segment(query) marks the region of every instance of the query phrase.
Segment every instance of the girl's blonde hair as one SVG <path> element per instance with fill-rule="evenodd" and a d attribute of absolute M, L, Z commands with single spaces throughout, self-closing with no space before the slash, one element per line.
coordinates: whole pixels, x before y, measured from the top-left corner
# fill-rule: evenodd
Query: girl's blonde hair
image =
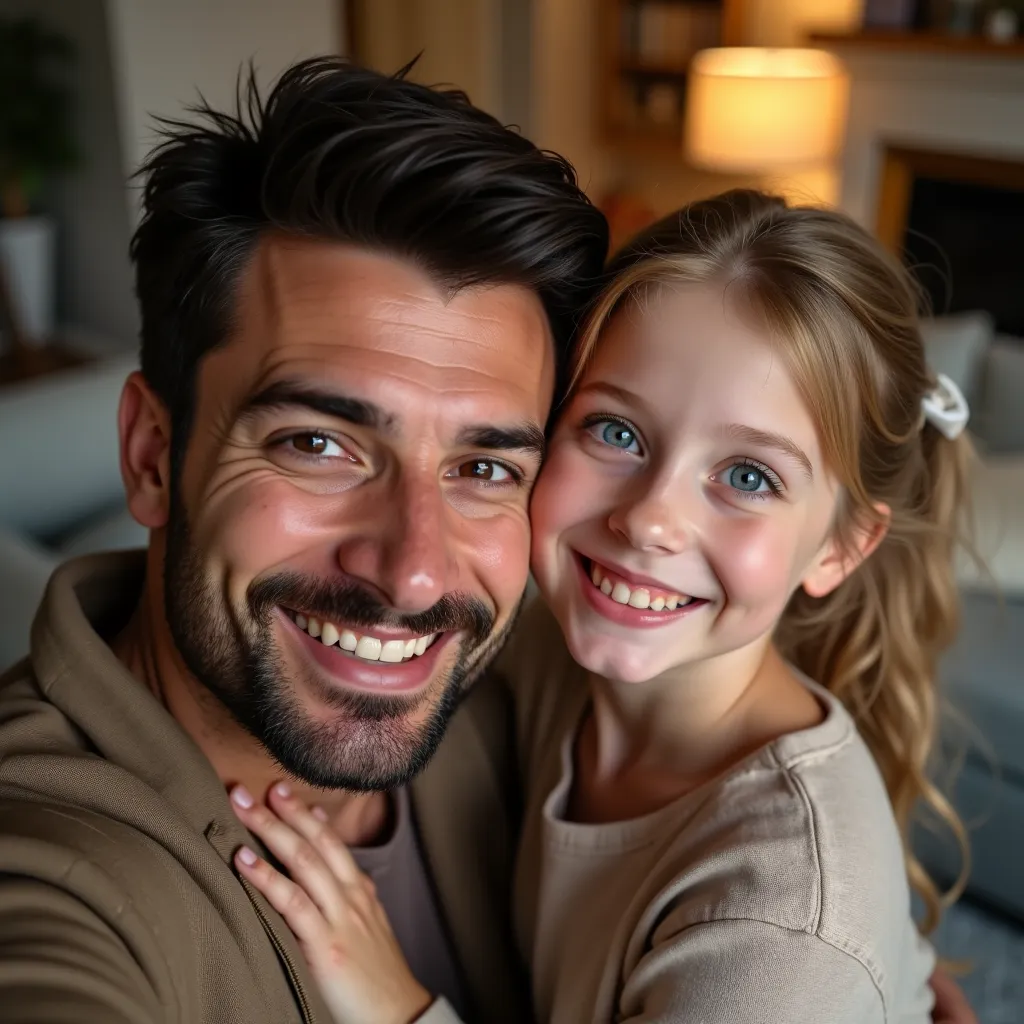
<path fill-rule="evenodd" d="M 926 904 L 925 932 L 959 893 L 967 867 L 967 836 L 957 813 L 926 774 L 938 727 L 937 660 L 954 636 L 958 623 L 958 600 L 952 557 L 966 506 L 970 445 L 965 435 L 951 442 L 922 420 L 922 397 L 937 383 L 927 365 L 919 324 L 919 291 L 906 269 L 864 230 L 838 211 L 789 206 L 781 199 L 745 189 L 693 204 L 648 229 L 617 255 L 609 267 L 610 283 L 593 308 L 578 345 L 572 379 L 578 380 L 608 318 L 627 301 L 640 301 L 647 290 L 677 283 L 715 282 L 763 319 L 815 421 L 827 463 L 842 487 L 836 525 L 840 539 L 879 520 L 879 503 L 891 510 L 888 531 L 878 549 L 831 594 L 816 600 L 799 589 L 790 602 L 775 634 L 778 647 L 796 666 L 833 692 L 852 713 L 881 770 L 903 837 L 910 881 Z M 927 809 L 952 831 L 964 855 L 961 879 L 944 897 L 910 850 L 911 813 Z"/>

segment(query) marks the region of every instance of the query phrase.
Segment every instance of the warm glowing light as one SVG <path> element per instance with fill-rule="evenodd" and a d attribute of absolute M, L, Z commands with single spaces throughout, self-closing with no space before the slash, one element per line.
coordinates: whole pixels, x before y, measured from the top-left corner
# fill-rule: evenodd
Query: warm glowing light
<path fill-rule="evenodd" d="M 834 160 L 841 147 L 848 92 L 848 80 L 839 59 L 824 51 L 808 49 L 770 49 L 755 47 L 708 49 L 697 54 L 691 63 L 688 82 L 684 140 L 685 155 L 693 165 L 717 171 L 746 173 L 812 167 Z"/>

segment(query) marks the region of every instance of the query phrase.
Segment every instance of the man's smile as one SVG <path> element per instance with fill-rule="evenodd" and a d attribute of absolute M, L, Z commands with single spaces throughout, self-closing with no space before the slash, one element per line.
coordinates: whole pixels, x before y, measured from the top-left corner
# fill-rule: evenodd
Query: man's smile
<path fill-rule="evenodd" d="M 387 627 L 354 629 L 278 608 L 278 617 L 303 654 L 314 661 L 331 689 L 337 688 L 363 691 L 411 694 L 429 687 L 440 671 L 440 660 L 452 640 L 461 636 L 461 631 L 449 631 L 420 636 L 407 632 L 389 631 Z"/>
<path fill-rule="evenodd" d="M 343 625 L 284 609 L 295 624 L 328 648 L 336 646 L 342 651 L 350 653 L 356 657 L 370 662 L 400 663 L 422 655 L 440 634 L 416 635 L 407 632 L 392 631 L 382 626 L 370 630 L 362 629 L 350 629 Z"/>

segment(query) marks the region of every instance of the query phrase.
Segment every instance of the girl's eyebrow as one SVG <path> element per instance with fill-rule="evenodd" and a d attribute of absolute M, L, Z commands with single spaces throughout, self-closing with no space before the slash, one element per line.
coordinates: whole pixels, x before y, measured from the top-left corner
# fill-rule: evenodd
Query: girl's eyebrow
<path fill-rule="evenodd" d="M 779 450 L 796 461 L 809 481 L 813 481 L 814 475 L 810 459 L 796 443 L 785 435 L 740 424 L 730 424 L 723 428 L 723 433 L 730 438 L 740 442 Z"/>
<path fill-rule="evenodd" d="M 625 388 L 607 382 L 599 381 L 581 387 L 578 393 L 601 393 L 619 401 L 626 405 L 637 406 L 648 409 L 648 403 L 643 397 Z"/>

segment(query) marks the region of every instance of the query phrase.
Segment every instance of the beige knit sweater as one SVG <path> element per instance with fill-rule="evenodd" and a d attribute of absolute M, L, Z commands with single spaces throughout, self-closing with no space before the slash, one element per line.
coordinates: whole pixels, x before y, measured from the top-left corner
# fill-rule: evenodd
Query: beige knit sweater
<path fill-rule="evenodd" d="M 518 739 L 528 797 L 516 876 L 515 911 L 519 945 L 531 969 L 536 1018 L 544 1024 L 622 1021 L 751 1024 L 928 1024 L 932 999 L 927 983 L 935 958 L 912 924 L 900 839 L 880 775 L 849 715 L 829 693 L 808 682 L 827 710 L 823 723 L 770 743 L 724 775 L 649 815 L 610 824 L 579 824 L 564 819 L 573 773 L 572 742 L 589 700 L 585 672 L 571 660 L 551 614 L 538 602 L 526 612 L 499 667 L 517 693 Z"/>

